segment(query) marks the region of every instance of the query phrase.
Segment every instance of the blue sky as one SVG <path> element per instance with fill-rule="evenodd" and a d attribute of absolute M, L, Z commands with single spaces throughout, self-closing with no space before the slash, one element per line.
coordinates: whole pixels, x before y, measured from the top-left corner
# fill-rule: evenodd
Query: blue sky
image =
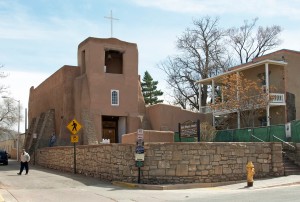
<path fill-rule="evenodd" d="M 147 69 L 154 79 L 159 81 L 159 88 L 164 89 L 166 76 L 157 68 L 158 64 L 169 56 L 176 54 L 175 41 L 187 27 L 191 27 L 193 19 L 198 19 L 205 16 L 220 17 L 220 25 L 227 28 L 241 25 L 245 19 L 259 18 L 258 25 L 280 25 L 284 29 L 280 37 L 283 41 L 282 45 L 276 49 L 286 48 L 300 51 L 300 1 L 296 0 L 213 0 L 90 0 L 0 0 L 0 64 L 4 65 L 3 71 L 10 76 L 0 80 L 1 83 L 10 86 L 10 96 L 21 101 L 23 108 L 27 108 L 29 92 L 31 86 L 37 87 L 40 83 L 64 65 L 77 65 L 77 48 L 79 43 L 88 37 L 110 38 L 110 21 L 103 16 L 109 16 L 111 9 L 114 17 L 120 19 L 113 24 L 113 37 L 126 41 L 136 43 L 139 51 L 139 74 L 143 75 Z M 24 131 L 24 126 L 21 126 L 21 131 Z"/>

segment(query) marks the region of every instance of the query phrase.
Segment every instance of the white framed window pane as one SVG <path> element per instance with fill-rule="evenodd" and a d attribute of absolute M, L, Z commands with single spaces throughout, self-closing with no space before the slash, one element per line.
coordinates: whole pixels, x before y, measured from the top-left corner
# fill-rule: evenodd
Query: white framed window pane
<path fill-rule="evenodd" d="M 111 90 L 111 105 L 119 105 L 119 94 L 118 90 Z"/>

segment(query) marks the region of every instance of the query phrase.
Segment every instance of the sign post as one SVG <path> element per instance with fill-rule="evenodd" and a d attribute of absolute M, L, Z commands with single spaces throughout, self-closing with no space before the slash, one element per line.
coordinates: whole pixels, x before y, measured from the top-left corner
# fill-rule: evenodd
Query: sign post
<path fill-rule="evenodd" d="M 144 165 L 144 136 L 143 129 L 138 129 L 137 132 L 137 138 L 135 154 L 136 167 L 138 167 L 138 183 L 140 183 L 141 173 L 141 167 L 145 166 Z"/>
<path fill-rule="evenodd" d="M 179 123 L 178 125 L 179 135 L 180 143 L 182 139 L 182 137 L 188 138 L 193 137 L 193 138 L 197 137 L 197 141 L 200 142 L 200 120 L 195 121 L 197 122 L 189 121 L 187 121 L 183 123 Z"/>
<path fill-rule="evenodd" d="M 71 135 L 71 143 L 74 143 L 74 174 L 76 174 L 76 143 L 78 142 L 79 138 L 79 137 L 80 136 L 76 135 L 81 128 L 82 127 L 80 123 L 75 120 L 77 119 L 73 119 L 67 126 L 67 127 L 69 130 L 73 135 Z"/>

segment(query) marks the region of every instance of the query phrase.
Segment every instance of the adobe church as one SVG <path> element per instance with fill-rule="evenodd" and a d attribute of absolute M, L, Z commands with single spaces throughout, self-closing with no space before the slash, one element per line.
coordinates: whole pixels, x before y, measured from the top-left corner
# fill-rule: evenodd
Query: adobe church
<path fill-rule="evenodd" d="M 159 104 L 151 106 L 146 106 L 143 97 L 140 84 L 140 78 L 138 74 L 138 49 L 136 44 L 123 41 L 113 38 L 104 39 L 89 37 L 79 44 L 78 49 L 78 66 L 63 66 L 38 86 L 30 88 L 28 112 L 29 127 L 25 143 L 25 148 L 38 148 L 48 146 L 48 142 L 52 133 L 56 134 L 57 140 L 56 145 L 71 145 L 70 139 L 71 133 L 66 126 L 75 118 L 82 127 L 78 133 L 79 137 L 79 144 L 89 145 L 98 144 L 104 139 L 110 139 L 110 143 L 120 143 L 123 135 L 129 133 L 136 132 L 139 127 L 147 130 L 170 131 L 177 131 L 178 123 L 188 120 L 195 120 L 204 118 L 198 113 L 183 110 L 179 107 L 163 104 Z"/>

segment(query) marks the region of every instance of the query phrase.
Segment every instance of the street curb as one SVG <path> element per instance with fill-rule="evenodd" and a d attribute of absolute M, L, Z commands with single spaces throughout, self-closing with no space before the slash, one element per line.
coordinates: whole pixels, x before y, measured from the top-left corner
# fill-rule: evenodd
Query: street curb
<path fill-rule="evenodd" d="M 117 181 L 113 181 L 112 184 L 116 186 L 118 186 L 130 188 L 144 189 L 151 190 L 171 190 L 184 189 L 203 188 L 215 187 L 228 185 L 233 184 L 235 184 L 244 182 L 246 181 L 232 181 L 226 182 L 208 183 L 199 183 L 181 184 L 170 184 L 160 185 L 144 184 L 140 184 L 132 183 Z"/>
<path fill-rule="evenodd" d="M 137 184 L 130 183 L 117 181 L 113 181 L 112 184 L 116 186 L 124 187 L 129 188 L 138 188 Z"/>

